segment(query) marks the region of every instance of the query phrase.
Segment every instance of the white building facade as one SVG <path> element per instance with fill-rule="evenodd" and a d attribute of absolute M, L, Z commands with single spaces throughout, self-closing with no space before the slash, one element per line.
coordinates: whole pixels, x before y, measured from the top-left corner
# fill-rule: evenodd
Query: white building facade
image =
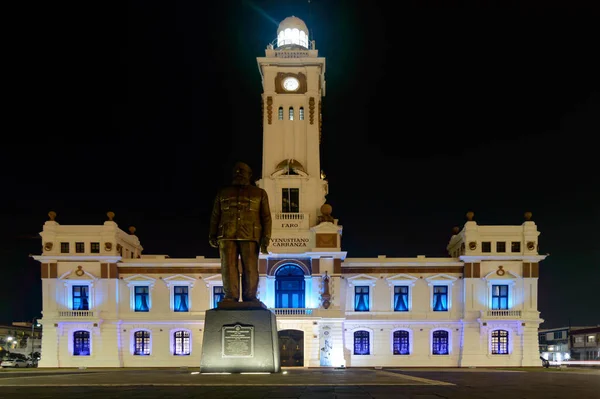
<path fill-rule="evenodd" d="M 273 233 L 268 255 L 260 255 L 258 296 L 277 316 L 281 361 L 283 367 L 398 367 L 541 366 L 538 348 L 538 328 L 542 320 L 537 309 L 538 264 L 546 257 L 538 254 L 538 230 L 529 213 L 521 226 L 478 226 L 470 212 L 462 229 L 456 229 L 448 244 L 448 258 L 386 258 L 348 258 L 342 248 L 342 229 L 326 201 L 329 186 L 320 167 L 321 100 L 325 93 L 325 62 L 310 39 L 304 21 L 291 16 L 280 23 L 275 44 L 269 46 L 257 60 L 263 86 L 263 150 L 262 177 L 256 184 L 268 191 L 273 217 Z M 223 295 L 219 259 L 172 259 L 165 255 L 146 255 L 133 227 L 127 233 L 119 228 L 111 211 L 103 225 L 61 226 L 52 211 L 42 230 L 43 253 L 34 257 L 41 265 L 43 300 L 43 332 L 41 367 L 200 367 L 205 311 L 214 307 Z"/>

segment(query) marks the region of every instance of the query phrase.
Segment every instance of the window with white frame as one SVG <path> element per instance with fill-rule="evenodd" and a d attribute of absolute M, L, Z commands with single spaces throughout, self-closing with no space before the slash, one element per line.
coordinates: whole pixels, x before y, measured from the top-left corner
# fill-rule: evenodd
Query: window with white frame
<path fill-rule="evenodd" d="M 354 355 L 370 355 L 370 332 L 365 330 L 357 330 L 359 331 L 354 331 L 353 335 L 354 343 Z"/>
<path fill-rule="evenodd" d="M 431 349 L 433 355 L 448 355 L 450 352 L 450 348 L 449 344 L 450 340 L 450 335 L 449 331 L 445 330 L 432 330 Z"/>
<path fill-rule="evenodd" d="M 156 279 L 147 276 L 139 275 L 134 275 L 124 279 L 127 283 L 130 290 L 130 303 L 131 309 L 135 312 L 149 312 L 152 307 L 152 297 L 151 293 L 154 287 Z"/>
<path fill-rule="evenodd" d="M 208 300 L 210 309 L 216 308 L 219 301 L 224 297 L 223 285 L 222 278 L 221 274 L 215 275 L 203 278 L 203 282 L 204 281 L 208 290 L 207 295 L 208 293 Z M 223 292 L 223 296 L 221 297 L 216 295 L 219 291 Z M 218 286 L 220 289 L 215 290 Z"/>
<path fill-rule="evenodd" d="M 190 312 L 192 304 L 191 298 L 192 290 L 196 281 L 195 278 L 183 275 L 175 275 L 162 279 L 169 289 L 170 293 L 170 309 L 174 312 Z"/>
<path fill-rule="evenodd" d="M 223 300 L 223 299 L 225 295 L 223 286 L 214 286 L 213 289 L 213 301 L 214 307 L 217 307 L 218 303 Z"/>
<path fill-rule="evenodd" d="M 373 292 L 377 282 L 377 278 L 364 274 L 362 274 L 346 278 L 346 280 L 352 293 L 347 296 L 347 307 L 357 312 L 366 312 L 374 310 L 373 297 Z"/>
<path fill-rule="evenodd" d="M 139 356 L 146 356 L 151 354 L 151 335 L 150 331 L 144 330 L 138 330 L 133 333 L 133 354 Z"/>
<path fill-rule="evenodd" d="M 444 274 L 437 274 L 439 275 L 432 276 L 425 279 L 427 282 L 430 289 L 430 310 L 437 312 L 449 312 L 452 308 L 452 290 L 453 284 L 458 278 Z"/>
<path fill-rule="evenodd" d="M 89 310 L 89 285 L 72 285 L 72 310 Z"/>
<path fill-rule="evenodd" d="M 79 330 L 73 332 L 73 356 L 90 356 L 91 353 L 90 348 L 90 332 L 85 330 Z"/>
<path fill-rule="evenodd" d="M 491 353 L 501 355 L 509 354 L 509 332 L 505 330 L 493 330 L 491 333 Z"/>
<path fill-rule="evenodd" d="M 393 337 L 392 335 L 393 345 L 393 355 L 410 355 L 410 334 L 408 330 L 397 330 L 393 332 Z"/>
<path fill-rule="evenodd" d="M 181 356 L 190 355 L 191 352 L 190 331 L 186 330 L 179 330 L 173 332 L 173 355 Z"/>
<path fill-rule="evenodd" d="M 407 312 L 412 309 L 412 289 L 418 278 L 405 274 L 399 274 L 386 278 L 386 279 L 390 288 L 391 296 L 391 310 L 401 312 L 405 311 Z"/>

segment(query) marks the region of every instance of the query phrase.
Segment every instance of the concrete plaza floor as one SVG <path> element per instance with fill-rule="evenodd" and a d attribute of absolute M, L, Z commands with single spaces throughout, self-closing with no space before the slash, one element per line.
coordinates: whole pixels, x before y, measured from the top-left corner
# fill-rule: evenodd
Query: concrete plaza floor
<path fill-rule="evenodd" d="M 574 398 L 579 399 L 600 398 L 600 369 L 571 368 L 567 369 L 469 369 L 445 368 L 385 369 L 379 370 L 368 368 L 330 369 L 309 369 L 295 368 L 285 369 L 280 374 L 199 374 L 197 369 L 28 369 L 22 370 L 6 369 L 0 370 L 0 398 L 129 398 L 194 398 L 199 397 L 226 398 L 423 398 Z"/>

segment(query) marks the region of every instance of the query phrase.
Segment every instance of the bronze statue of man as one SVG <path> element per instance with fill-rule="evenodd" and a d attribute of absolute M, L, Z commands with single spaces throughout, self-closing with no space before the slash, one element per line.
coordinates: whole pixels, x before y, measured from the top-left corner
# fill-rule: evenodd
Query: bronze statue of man
<path fill-rule="evenodd" d="M 258 287 L 258 258 L 259 252 L 266 253 L 270 240 L 272 225 L 270 209 L 266 191 L 251 184 L 252 171 L 248 165 L 242 162 L 237 162 L 234 167 L 232 184 L 224 187 L 219 190 L 215 198 L 210 222 L 209 243 L 212 247 L 219 249 L 220 255 L 224 295 L 223 302 L 237 302 L 240 294 L 239 277 L 240 272 L 242 276 L 242 301 L 259 302 L 256 296 Z M 238 271 L 238 257 L 241 258 L 241 271 Z"/>

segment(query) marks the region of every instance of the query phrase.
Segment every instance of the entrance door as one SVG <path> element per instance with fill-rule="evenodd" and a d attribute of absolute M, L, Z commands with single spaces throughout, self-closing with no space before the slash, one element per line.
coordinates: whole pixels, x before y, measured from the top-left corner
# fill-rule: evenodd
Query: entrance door
<path fill-rule="evenodd" d="M 278 332 L 279 340 L 280 355 L 281 367 L 303 367 L 303 331 L 297 330 L 282 330 Z"/>

